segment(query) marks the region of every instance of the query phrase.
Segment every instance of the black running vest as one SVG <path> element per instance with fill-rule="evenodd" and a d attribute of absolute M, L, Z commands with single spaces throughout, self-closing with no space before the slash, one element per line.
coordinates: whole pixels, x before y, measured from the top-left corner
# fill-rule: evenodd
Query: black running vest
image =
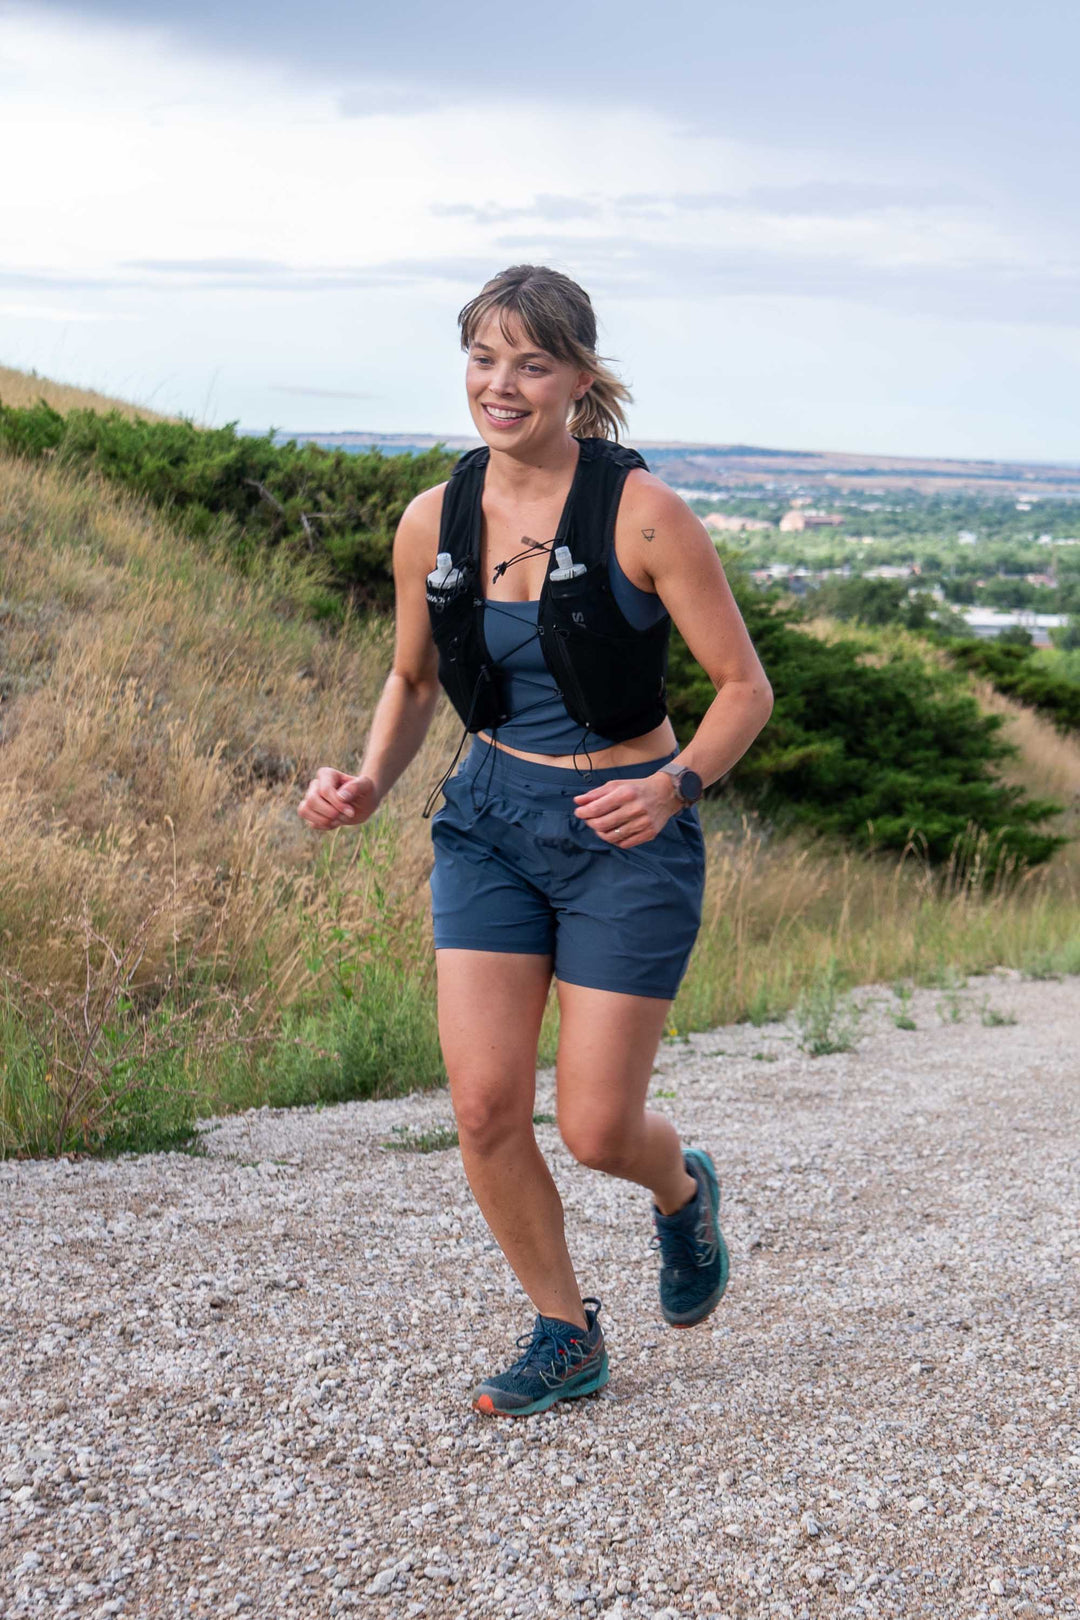
<path fill-rule="evenodd" d="M 565 504 L 540 596 L 537 621 L 544 661 L 556 681 L 569 714 L 586 731 L 620 743 L 656 728 L 666 718 L 666 673 L 670 618 L 666 615 L 649 629 L 635 629 L 623 615 L 609 583 L 609 561 L 620 497 L 629 470 L 647 467 L 639 453 L 602 438 L 579 439 L 580 454 L 571 489 Z M 483 484 L 490 451 L 484 446 L 461 457 L 444 492 L 438 552 L 450 554 L 456 575 L 448 588 L 428 580 L 427 597 L 440 681 L 468 731 L 491 730 L 508 720 L 500 669 L 492 663 L 484 638 L 484 586 L 480 576 Z M 558 570 L 555 547 L 566 547 L 585 571 L 561 582 L 550 577 Z"/>

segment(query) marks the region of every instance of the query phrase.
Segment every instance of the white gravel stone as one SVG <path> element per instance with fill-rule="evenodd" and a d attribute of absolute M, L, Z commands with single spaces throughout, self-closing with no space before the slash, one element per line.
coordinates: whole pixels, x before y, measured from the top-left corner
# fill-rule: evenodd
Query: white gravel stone
<path fill-rule="evenodd" d="M 659 1314 L 647 1192 L 576 1166 L 549 1125 L 537 1129 L 566 1203 L 568 1231 L 583 1291 L 602 1295 L 612 1377 L 602 1394 L 514 1424 L 472 1413 L 467 1392 L 482 1372 L 506 1365 L 533 1316 L 475 1209 L 456 1150 L 422 1155 L 387 1150 L 395 1126 L 426 1127 L 451 1120 L 445 1094 L 295 1111 L 262 1110 L 204 1124 L 205 1154 L 0 1164 L 0 1613 L 8 1620 L 59 1614 L 294 1619 L 351 1612 L 397 1620 L 551 1620 L 566 1613 L 660 1620 L 852 1617 L 977 1620 L 997 1614 L 1076 1616 L 1080 1474 L 1077 1373 L 1080 984 L 997 976 L 976 983 L 963 1021 L 943 1023 L 935 990 L 914 994 L 915 1032 L 894 1028 L 889 990 L 865 991 L 865 1034 L 855 1052 L 812 1060 L 799 1052 L 790 1026 L 738 1026 L 663 1046 L 652 1103 L 717 1159 L 733 1281 L 717 1313 L 694 1332 L 670 1332 Z M 536 1111 L 553 1112 L 553 1076 L 540 1075 Z M 982 997 L 1016 1025 L 980 1022 Z"/>

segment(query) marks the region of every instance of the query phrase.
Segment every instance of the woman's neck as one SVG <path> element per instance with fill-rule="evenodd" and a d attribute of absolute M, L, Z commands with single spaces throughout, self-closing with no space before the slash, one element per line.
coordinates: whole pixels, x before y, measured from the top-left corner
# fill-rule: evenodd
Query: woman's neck
<path fill-rule="evenodd" d="M 495 496 L 516 502 L 540 501 L 572 478 L 580 453 L 579 442 L 567 432 L 549 445 L 532 447 L 527 453 L 519 454 L 491 448 L 484 486 Z"/>

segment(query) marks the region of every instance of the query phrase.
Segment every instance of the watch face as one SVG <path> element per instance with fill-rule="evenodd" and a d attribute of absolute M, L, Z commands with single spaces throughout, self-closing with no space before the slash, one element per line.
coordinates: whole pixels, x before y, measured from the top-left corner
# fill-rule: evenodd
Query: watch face
<path fill-rule="evenodd" d="M 686 801 L 692 804 L 697 802 L 701 798 L 703 791 L 703 784 L 699 774 L 689 769 L 685 769 L 677 780 L 677 786 L 680 796 Z"/>

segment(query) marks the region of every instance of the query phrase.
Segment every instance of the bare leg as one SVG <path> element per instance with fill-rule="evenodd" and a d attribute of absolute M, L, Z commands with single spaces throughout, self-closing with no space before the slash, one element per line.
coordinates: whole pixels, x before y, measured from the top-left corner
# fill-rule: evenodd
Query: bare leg
<path fill-rule="evenodd" d="M 561 1200 L 535 1138 L 533 1123 L 537 1043 L 551 975 L 551 962 L 548 956 L 444 949 L 437 951 L 440 1039 L 447 1068 L 465 1172 L 476 1201 L 502 1251 L 539 1313 L 587 1327 L 580 1292 L 566 1245 Z"/>
<path fill-rule="evenodd" d="M 697 1184 L 685 1169 L 679 1137 L 668 1119 L 643 1107 L 655 1057 L 671 1002 L 592 989 L 559 981 L 560 1031 L 557 1074 L 559 1128 L 566 1144 L 579 1162 L 649 1188 L 661 1213 L 672 1214 L 695 1195 Z"/>

